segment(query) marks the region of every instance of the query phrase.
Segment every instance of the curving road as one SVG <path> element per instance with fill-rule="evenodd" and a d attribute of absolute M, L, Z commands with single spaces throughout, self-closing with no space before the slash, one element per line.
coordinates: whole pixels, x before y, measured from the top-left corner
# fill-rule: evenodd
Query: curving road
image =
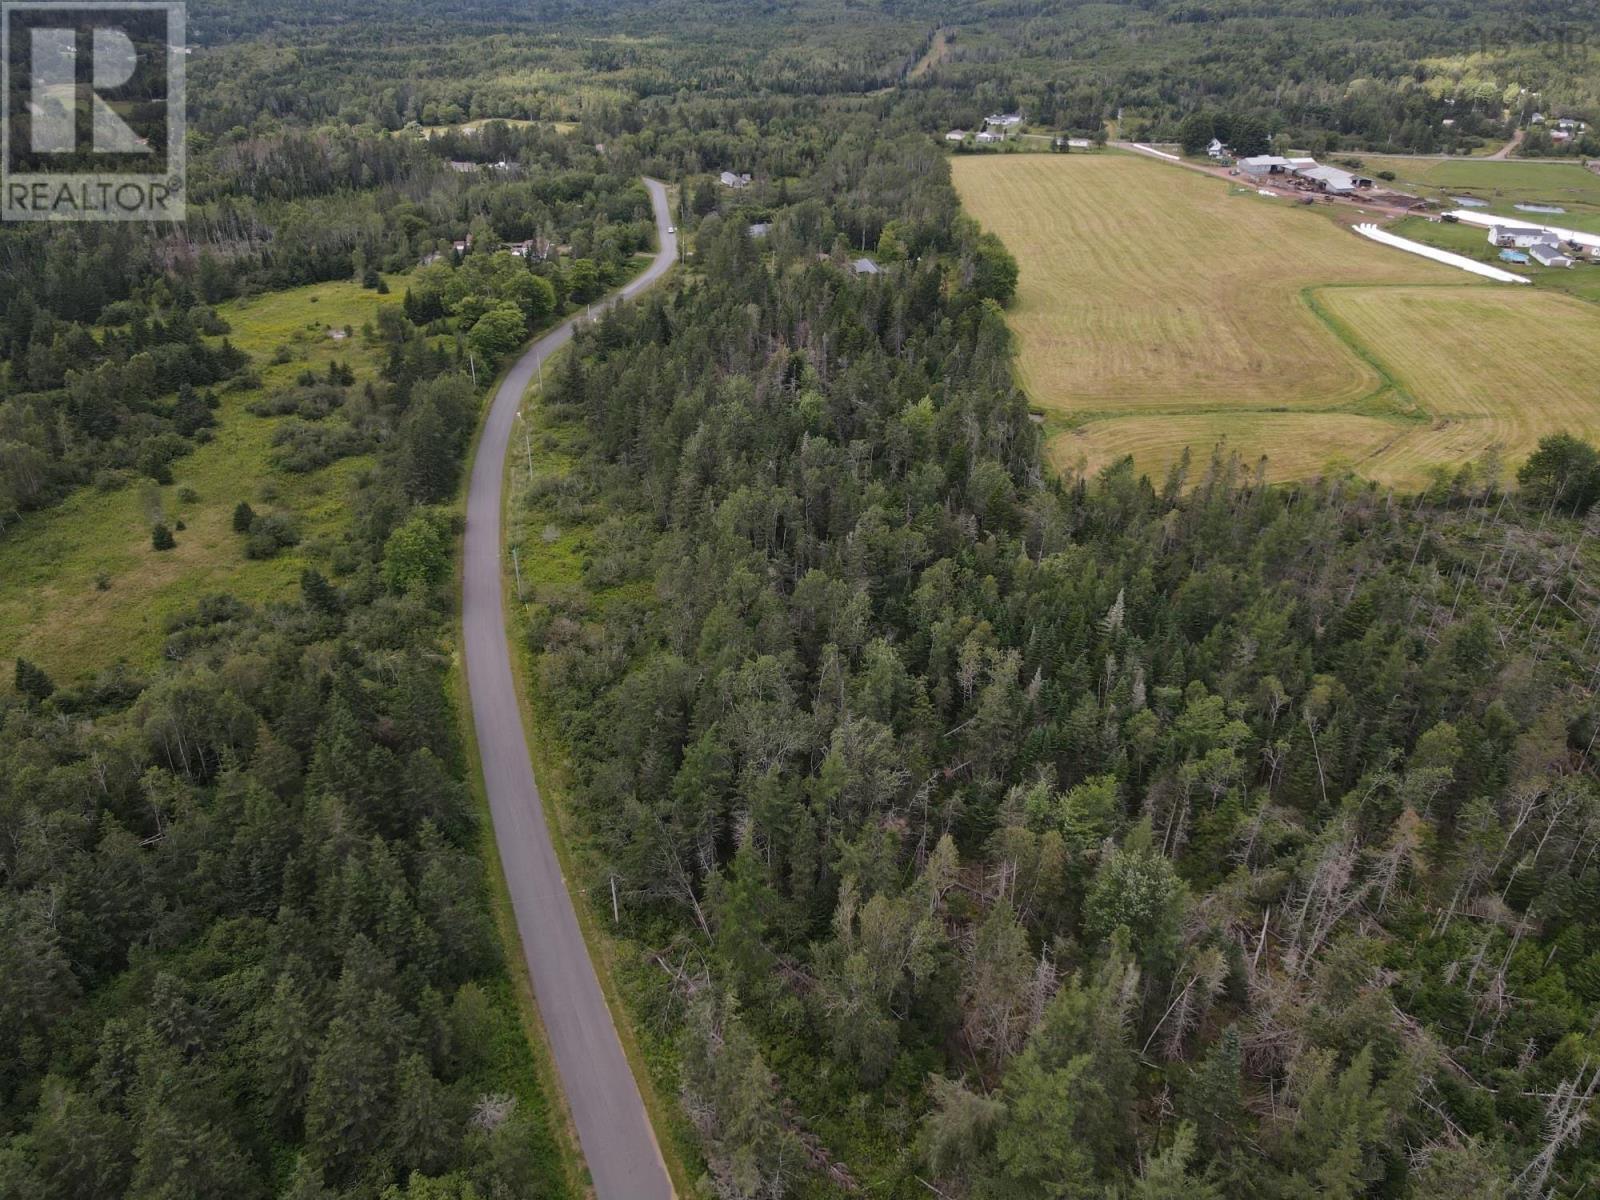
<path fill-rule="evenodd" d="M 463 610 L 466 669 L 478 744 L 497 843 L 534 991 L 598 1200 L 671 1200 L 674 1194 L 636 1084 L 599 985 L 554 848 L 532 768 L 512 674 L 503 601 L 502 494 L 505 461 L 521 402 L 542 360 L 571 340 L 577 316 L 538 339 L 511 369 L 496 392 L 483 428 L 468 489 Z M 678 251 L 664 184 L 647 178 L 661 247 L 649 268 L 604 303 L 641 293 L 672 269 Z"/>

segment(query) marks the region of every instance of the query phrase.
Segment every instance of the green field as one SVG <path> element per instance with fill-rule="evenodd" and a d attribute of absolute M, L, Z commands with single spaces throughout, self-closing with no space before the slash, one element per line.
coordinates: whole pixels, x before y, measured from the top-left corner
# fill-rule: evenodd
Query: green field
<path fill-rule="evenodd" d="M 1053 462 L 1093 470 L 1127 453 L 1144 469 L 1159 474 L 1187 449 L 1202 458 L 1221 440 L 1250 462 L 1265 455 L 1269 479 L 1300 478 L 1328 468 L 1348 468 L 1397 486 L 1421 485 L 1434 464 L 1455 465 L 1497 442 L 1513 464 L 1548 431 L 1599 429 L 1600 398 L 1589 385 L 1600 362 L 1583 344 L 1600 344 L 1600 310 L 1549 291 L 1500 287 L 1355 237 L 1326 215 L 1263 198 L 1187 171 L 1121 155 L 956 159 L 953 171 L 963 202 L 1018 255 L 1022 271 L 1011 321 L 1019 342 L 1019 375 L 1033 402 L 1047 413 Z"/>
<path fill-rule="evenodd" d="M 367 465 L 365 458 L 346 459 L 303 476 L 274 470 L 267 463 L 273 432 L 283 418 L 261 418 L 245 410 L 262 391 L 221 392 L 214 440 L 173 464 L 173 486 L 134 483 L 112 493 L 82 488 L 59 506 L 30 515 L 0 539 L 0 663 L 19 654 L 39 662 L 62 683 L 118 661 L 146 667 L 159 656 L 167 619 L 206 594 L 224 591 L 253 604 L 296 595 L 301 570 L 324 555 L 327 538 L 342 528 L 352 481 Z M 358 332 L 383 303 L 398 303 L 399 295 L 380 296 L 350 283 L 327 283 L 219 305 L 235 344 L 250 353 L 266 389 L 284 386 L 306 368 L 321 369 L 336 358 L 354 367 L 359 380 L 373 376 L 378 358 Z M 301 544 L 267 560 L 246 559 L 242 538 L 230 528 L 233 508 L 244 499 L 258 511 L 291 514 L 301 533 Z M 152 551 L 150 526 L 155 508 L 169 521 L 184 521 L 175 551 Z M 292 362 L 273 365 L 272 356 L 280 346 L 290 347 Z M 356 336 L 335 342 L 328 330 L 354 326 Z M 185 487 L 198 495 L 192 502 L 178 499 Z"/>
<path fill-rule="evenodd" d="M 1600 232 L 1600 176 L 1575 163 L 1502 160 L 1444 159 L 1363 154 L 1360 159 L 1368 172 L 1392 171 L 1397 175 L 1392 187 L 1456 208 L 1454 197 L 1470 197 L 1488 202 L 1487 211 L 1514 220 L 1558 225 L 1590 232 Z M 1567 209 L 1562 215 L 1519 212 L 1514 206 L 1519 203 L 1555 205 Z"/>

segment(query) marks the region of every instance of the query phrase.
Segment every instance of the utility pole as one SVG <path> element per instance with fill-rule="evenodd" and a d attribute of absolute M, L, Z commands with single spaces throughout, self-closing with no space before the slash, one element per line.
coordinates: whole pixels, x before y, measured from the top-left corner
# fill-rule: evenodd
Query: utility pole
<path fill-rule="evenodd" d="M 525 444 L 525 451 L 529 481 L 531 486 L 532 475 L 531 452 L 531 443 L 527 422 L 522 411 L 518 410 L 517 418 L 523 428 Z"/>
<path fill-rule="evenodd" d="M 613 913 L 614 924 L 619 923 L 620 918 L 619 913 L 618 900 L 614 873 L 610 878 L 610 885 Z"/>
<path fill-rule="evenodd" d="M 520 603 L 524 600 L 522 582 L 520 574 L 520 567 L 517 548 L 513 545 L 512 550 L 512 554 L 517 585 L 518 598 Z"/>

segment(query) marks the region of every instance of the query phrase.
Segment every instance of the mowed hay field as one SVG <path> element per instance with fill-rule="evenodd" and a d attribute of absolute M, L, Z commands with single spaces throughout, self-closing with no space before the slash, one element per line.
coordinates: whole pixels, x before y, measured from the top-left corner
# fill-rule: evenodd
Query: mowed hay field
<path fill-rule="evenodd" d="M 997 233 L 1021 264 L 1018 295 L 1009 319 L 1019 338 L 1021 377 L 1034 402 L 1046 409 L 1107 413 L 1137 408 L 1328 408 L 1353 403 L 1381 388 L 1382 376 L 1341 342 L 1301 298 L 1302 289 L 1334 283 L 1453 283 L 1460 273 L 1359 239 L 1318 214 L 1295 210 L 1289 201 L 1235 193 L 1226 184 L 1191 171 L 1127 155 L 960 156 L 953 160 L 955 183 L 964 204 L 985 228 Z"/>
<path fill-rule="evenodd" d="M 220 392 L 214 440 L 172 464 L 174 484 L 164 487 L 137 481 L 111 493 L 83 487 L 55 507 L 29 514 L 0 538 L 0 665 L 19 655 L 35 660 L 63 684 L 121 661 L 143 668 L 159 657 L 168 618 L 207 594 L 226 592 L 253 605 L 296 596 L 301 570 L 324 557 L 326 540 L 348 521 L 350 491 L 369 460 L 353 457 L 302 475 L 273 469 L 268 460 L 274 432 L 286 418 L 262 418 L 245 410 L 263 391 Z M 401 287 L 386 297 L 343 282 L 321 284 L 218 305 L 235 344 L 249 353 L 267 391 L 289 384 L 305 368 L 322 372 L 335 359 L 353 366 L 359 382 L 375 376 L 380 352 L 363 340 L 359 326 L 373 318 L 380 304 L 399 303 Z M 244 499 L 259 513 L 289 514 L 299 528 L 301 544 L 264 561 L 245 558 L 244 540 L 231 526 L 233 508 Z M 184 521 L 175 550 L 154 552 L 150 533 L 153 507 L 169 522 Z M 326 328 L 354 325 L 356 336 L 336 342 Z M 270 360 L 280 345 L 290 348 L 292 362 L 276 365 Z M 195 500 L 180 499 L 183 488 L 191 489 Z"/>
<path fill-rule="evenodd" d="M 963 201 L 983 225 L 999 234 L 1021 263 L 1018 296 L 1009 317 L 1018 337 L 1020 382 L 1057 432 L 1048 447 L 1057 466 L 1093 471 L 1129 453 L 1141 469 L 1159 475 L 1187 449 L 1202 462 L 1219 442 L 1251 463 L 1265 455 L 1268 478 L 1281 481 L 1344 468 L 1396 486 L 1421 486 L 1433 464 L 1457 465 L 1497 443 L 1513 465 L 1548 431 L 1595 429 L 1600 390 L 1591 387 L 1600 339 L 1600 309 L 1564 295 L 1494 284 L 1358 238 L 1318 211 L 1255 195 L 1202 174 L 1128 156 L 1018 156 L 954 159 L 955 180 Z"/>
<path fill-rule="evenodd" d="M 1600 438 L 1600 307 L 1551 292 L 1470 287 L 1444 288 L 1329 289 L 1320 301 L 1374 353 L 1409 396 L 1413 396 L 1432 417 L 1429 427 L 1409 432 L 1376 461 L 1380 469 L 1404 475 L 1434 462 L 1457 463 L 1477 456 L 1498 443 L 1512 462 L 1518 462 L 1534 448 L 1540 435 L 1560 429 L 1593 439 Z"/>

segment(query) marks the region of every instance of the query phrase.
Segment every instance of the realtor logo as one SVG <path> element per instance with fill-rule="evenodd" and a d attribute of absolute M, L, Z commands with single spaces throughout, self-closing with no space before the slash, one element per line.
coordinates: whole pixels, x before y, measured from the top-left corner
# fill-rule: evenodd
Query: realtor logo
<path fill-rule="evenodd" d="M 83 3 L 20 0 L 0 4 L 0 219 L 11 221 L 181 221 L 185 213 L 185 6 L 181 3 Z"/>

